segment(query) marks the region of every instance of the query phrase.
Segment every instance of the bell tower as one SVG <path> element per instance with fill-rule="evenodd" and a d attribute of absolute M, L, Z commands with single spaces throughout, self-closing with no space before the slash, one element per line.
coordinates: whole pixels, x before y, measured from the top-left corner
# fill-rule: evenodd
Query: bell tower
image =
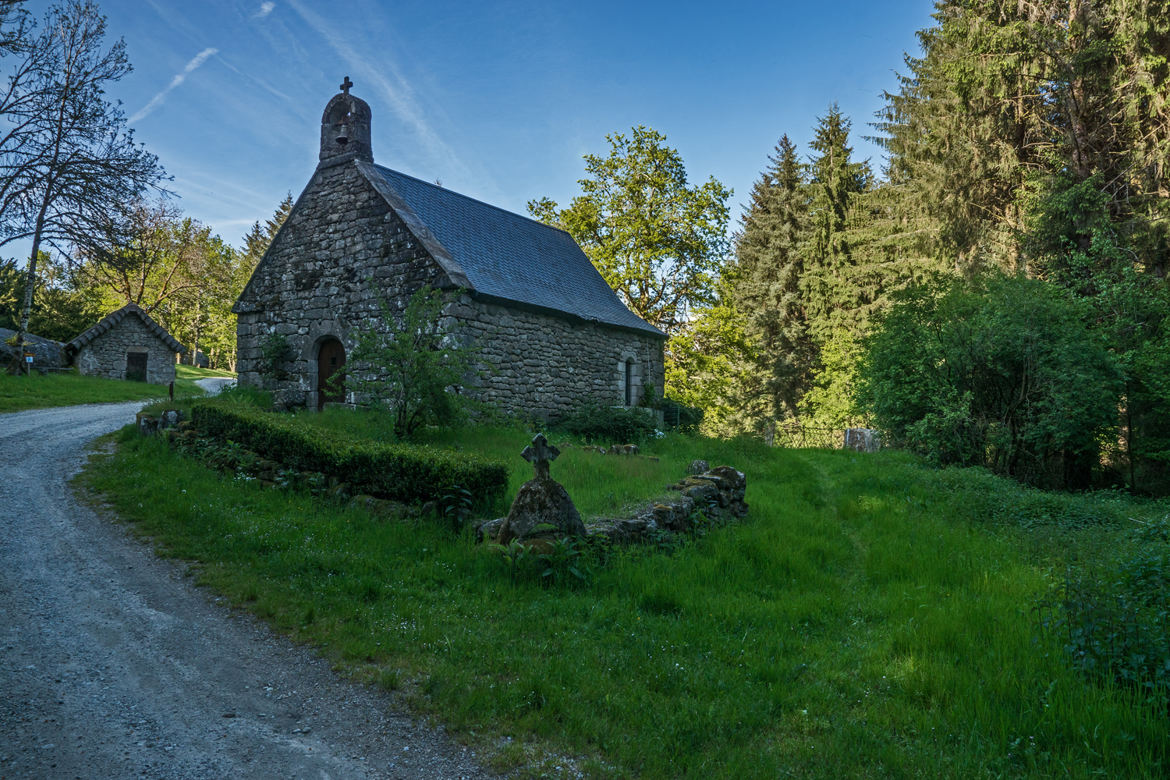
<path fill-rule="evenodd" d="M 341 91 L 330 100 L 322 116 L 319 161 L 319 165 L 353 159 L 373 162 L 371 142 L 371 112 L 368 104 L 359 98 L 350 95 L 349 91 L 353 84 L 347 75 L 340 87 Z"/>

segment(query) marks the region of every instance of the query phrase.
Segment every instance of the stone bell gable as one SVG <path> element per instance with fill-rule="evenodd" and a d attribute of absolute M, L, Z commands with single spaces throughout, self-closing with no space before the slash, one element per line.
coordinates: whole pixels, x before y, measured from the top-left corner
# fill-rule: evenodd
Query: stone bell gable
<path fill-rule="evenodd" d="M 239 382 L 272 388 L 283 403 L 317 408 L 331 397 L 324 380 L 342 368 L 358 331 L 380 325 L 379 297 L 399 309 L 424 284 L 450 292 L 444 316 L 476 350 L 480 371 L 462 391 L 513 414 L 548 419 L 589 402 L 617 405 L 638 403 L 644 382 L 663 392 L 663 334 L 629 311 L 566 232 L 373 163 L 369 105 L 350 94 L 348 78 L 323 113 L 318 167 L 236 303 Z M 263 375 L 263 346 L 276 333 L 291 348 L 283 378 Z"/>

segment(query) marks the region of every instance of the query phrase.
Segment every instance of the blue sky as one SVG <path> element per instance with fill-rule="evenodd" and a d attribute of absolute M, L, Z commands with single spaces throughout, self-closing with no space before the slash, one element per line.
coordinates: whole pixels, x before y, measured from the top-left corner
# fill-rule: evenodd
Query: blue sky
<path fill-rule="evenodd" d="M 854 121 L 854 151 L 880 168 L 880 150 L 861 138 L 882 102 L 880 92 L 895 89 L 904 52 L 917 52 L 916 31 L 930 24 L 930 0 L 800 2 L 568 2 L 528 0 L 494 3 L 361 0 L 99 0 L 113 38 L 124 37 L 135 71 L 109 90 L 122 103 L 136 134 L 169 170 L 179 207 L 237 246 L 252 221 L 267 218 L 287 191 L 297 196 L 315 167 L 321 111 L 347 74 L 372 109 L 375 162 L 524 214 L 527 200 L 547 195 L 565 205 L 576 192 L 585 153 L 607 153 L 606 135 L 642 123 L 665 133 L 669 143 L 682 153 L 692 182 L 713 176 L 734 189 L 732 214 L 737 216 L 776 141 L 786 131 L 804 153 L 816 118 L 834 101 Z M 38 17 L 50 3 L 37 0 L 28 5 Z"/>

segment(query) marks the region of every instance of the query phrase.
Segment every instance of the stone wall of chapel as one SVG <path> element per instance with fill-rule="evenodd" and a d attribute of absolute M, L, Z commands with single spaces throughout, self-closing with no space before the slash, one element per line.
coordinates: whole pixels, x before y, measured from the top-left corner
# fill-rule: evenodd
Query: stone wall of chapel
<path fill-rule="evenodd" d="M 238 376 L 240 384 L 272 389 L 279 404 L 292 406 L 305 405 L 316 409 L 317 349 L 321 341 L 330 336 L 338 338 L 350 353 L 356 332 L 380 322 L 379 292 L 392 307 L 401 308 L 412 292 L 425 284 L 439 284 L 440 270 L 423 248 L 352 163 L 318 168 L 273 244 L 237 307 Z M 262 345 L 272 333 L 285 337 L 293 357 L 285 366 L 287 380 L 266 379 L 261 372 Z"/>
<path fill-rule="evenodd" d="M 636 404 L 641 398 L 643 381 L 649 381 L 660 398 L 664 387 L 663 340 L 631 331 L 513 307 L 480 301 L 465 295 L 458 301 L 447 306 L 445 313 L 459 323 L 459 338 L 476 347 L 479 369 L 476 386 L 468 389 L 473 396 L 508 413 L 545 420 L 557 417 L 589 403 L 623 405 L 625 400 L 626 362 L 630 363 L 632 401 Z"/>
<path fill-rule="evenodd" d="M 129 314 L 110 329 L 79 350 L 72 360 L 80 374 L 119 379 L 126 379 L 127 352 L 147 352 L 147 382 L 154 384 L 168 384 L 175 379 L 176 353 L 153 332 L 146 325 L 137 315 Z"/>

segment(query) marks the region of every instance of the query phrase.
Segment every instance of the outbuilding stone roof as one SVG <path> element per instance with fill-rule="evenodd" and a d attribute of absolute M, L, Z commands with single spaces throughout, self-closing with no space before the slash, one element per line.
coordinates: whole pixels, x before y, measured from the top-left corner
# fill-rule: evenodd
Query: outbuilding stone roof
<path fill-rule="evenodd" d="M 71 353 L 75 353 L 93 341 L 113 328 L 128 316 L 136 316 L 140 318 L 150 332 L 156 336 L 175 352 L 184 353 L 188 350 L 135 303 L 132 302 L 105 317 L 96 324 L 79 335 L 65 345 L 65 349 Z"/>
<path fill-rule="evenodd" d="M 665 338 L 665 334 L 628 310 L 567 232 L 379 165 L 358 160 L 357 167 L 421 241 L 455 283 L 482 297 L 570 314 L 585 320 L 639 331 Z"/>

